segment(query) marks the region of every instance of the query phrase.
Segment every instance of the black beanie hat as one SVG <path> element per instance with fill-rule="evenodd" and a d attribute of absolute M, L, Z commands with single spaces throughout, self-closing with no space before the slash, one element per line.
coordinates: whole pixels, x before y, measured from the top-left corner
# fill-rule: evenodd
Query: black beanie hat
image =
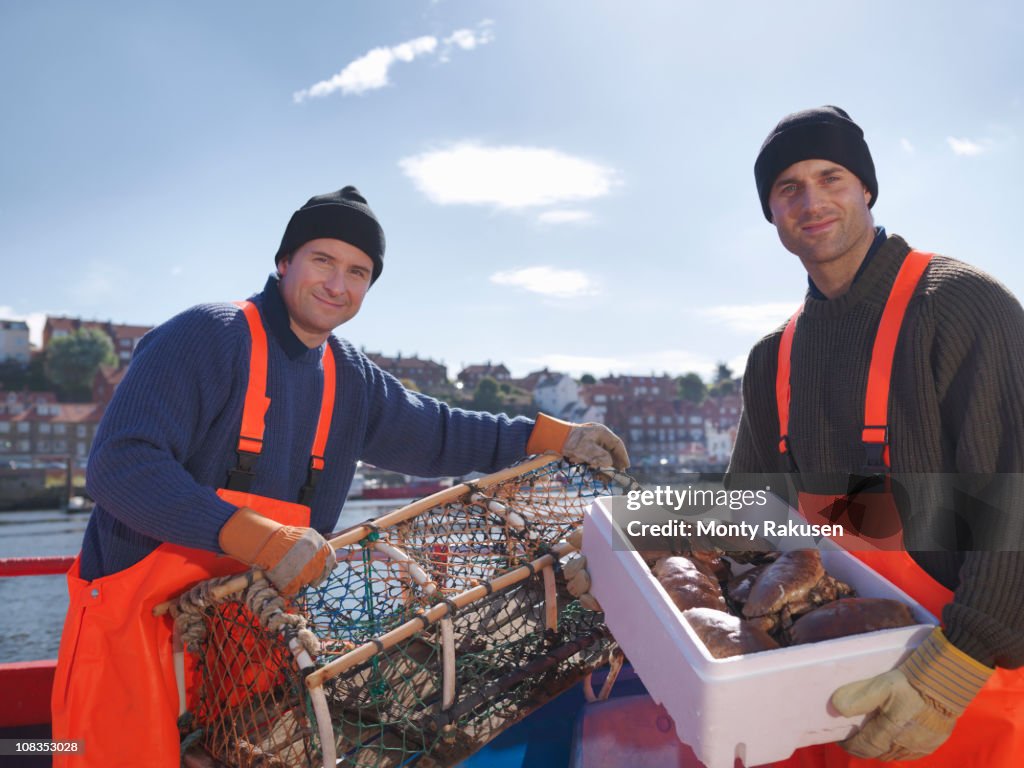
<path fill-rule="evenodd" d="M 367 254 L 374 263 L 371 285 L 382 273 L 385 245 L 385 237 L 382 229 L 366 200 L 355 186 L 347 186 L 340 190 L 312 197 L 309 201 L 293 214 L 288 224 L 275 259 L 275 264 L 310 240 L 328 238 L 340 240 L 358 248 Z"/>
<path fill-rule="evenodd" d="M 873 206 L 878 197 L 878 186 L 873 162 L 861 128 L 840 108 L 829 105 L 797 112 L 784 117 L 766 138 L 757 157 L 754 170 L 757 188 L 764 214 L 768 221 L 772 221 L 768 200 L 771 188 L 780 173 L 794 163 L 810 159 L 821 159 L 833 161 L 848 169 L 858 177 L 870 193 L 869 208 Z"/>

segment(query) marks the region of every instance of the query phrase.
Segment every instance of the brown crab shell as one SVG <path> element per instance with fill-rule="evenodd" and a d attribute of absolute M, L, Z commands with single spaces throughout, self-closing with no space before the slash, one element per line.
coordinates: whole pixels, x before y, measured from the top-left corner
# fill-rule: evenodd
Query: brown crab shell
<path fill-rule="evenodd" d="M 916 621 L 907 605 L 896 600 L 879 598 L 842 598 L 814 609 L 797 619 L 789 630 L 789 637 L 792 644 L 802 644 L 879 630 L 914 625 Z"/>
<path fill-rule="evenodd" d="M 779 644 L 765 632 L 757 627 L 731 614 L 711 608 L 694 608 L 684 611 L 683 615 L 714 658 L 726 658 L 779 648 Z"/>
<path fill-rule="evenodd" d="M 717 581 L 705 573 L 689 558 L 682 556 L 674 556 L 659 560 L 651 571 L 680 611 L 684 611 L 691 608 L 705 607 L 726 611 L 726 602 Z"/>
<path fill-rule="evenodd" d="M 826 576 L 819 552 L 815 550 L 794 550 L 784 553 L 765 568 L 751 587 L 748 598 L 743 608 L 744 616 L 750 618 L 779 613 L 788 604 L 803 602 L 809 593 Z"/>
<path fill-rule="evenodd" d="M 652 568 L 659 560 L 679 554 L 673 550 L 661 549 L 659 550 L 638 550 L 638 553 L 648 568 Z"/>
<path fill-rule="evenodd" d="M 688 540 L 681 540 L 681 548 L 672 550 L 637 550 L 639 554 L 649 568 L 653 568 L 659 560 L 675 556 L 683 556 L 688 558 L 701 570 L 710 577 L 722 582 L 726 581 L 732 577 L 730 562 L 721 556 L 719 551 L 711 549 L 705 549 L 690 550 Z"/>
<path fill-rule="evenodd" d="M 720 556 L 714 554 L 703 552 L 693 552 L 688 556 L 701 571 L 718 582 L 728 581 L 732 577 L 730 561 Z"/>

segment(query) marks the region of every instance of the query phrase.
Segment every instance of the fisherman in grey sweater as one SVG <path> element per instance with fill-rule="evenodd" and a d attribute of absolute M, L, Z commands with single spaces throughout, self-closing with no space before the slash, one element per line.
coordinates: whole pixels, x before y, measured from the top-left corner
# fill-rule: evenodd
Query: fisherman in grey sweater
<path fill-rule="evenodd" d="M 987 487 L 1016 487 L 1024 466 L 1024 310 L 1008 291 L 983 272 L 947 257 L 920 254 L 923 271 L 911 287 L 901 324 L 881 320 L 888 305 L 898 302 L 894 285 L 912 250 L 903 239 L 875 226 L 870 209 L 879 195 L 874 166 L 861 129 L 840 108 L 828 106 L 789 115 L 769 134 L 756 160 L 755 177 L 764 215 L 775 226 L 783 246 L 800 259 L 808 274 L 809 292 L 798 317 L 755 344 L 743 380 L 744 407 L 729 474 L 792 472 L 797 479 L 826 475 L 847 478 L 871 472 L 909 480 L 897 500 L 906 549 L 875 554 L 870 563 L 940 615 L 943 623 L 907 661 L 885 675 L 841 687 L 831 701 L 843 715 L 870 715 L 861 730 L 841 745 L 807 748 L 779 766 L 871 765 L 876 760 L 916 759 L 928 754 L 927 766 L 1011 766 L 1024 754 L 1024 519 L 1005 491 L 995 499 L 996 509 L 947 498 L 926 478 L 952 475 L 988 478 Z M 890 374 L 883 379 L 882 424 L 867 423 L 869 370 L 878 363 L 876 340 L 885 333 L 897 333 Z M 987 525 L 974 528 L 983 514 Z"/>

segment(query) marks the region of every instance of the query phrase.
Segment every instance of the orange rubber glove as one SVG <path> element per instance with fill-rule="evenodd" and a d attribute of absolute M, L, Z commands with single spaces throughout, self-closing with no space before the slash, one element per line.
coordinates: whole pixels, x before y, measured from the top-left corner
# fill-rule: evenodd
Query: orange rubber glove
<path fill-rule="evenodd" d="M 304 586 L 317 584 L 324 580 L 336 565 L 336 555 L 329 543 L 316 531 L 311 528 L 287 526 L 275 522 L 246 507 L 240 507 L 222 527 L 219 536 L 219 544 L 226 554 L 246 564 L 261 568 L 270 582 L 284 595 L 294 595 Z"/>
<path fill-rule="evenodd" d="M 527 444 L 527 453 L 536 454 L 551 451 L 560 454 L 573 463 L 585 463 L 597 469 L 604 469 L 612 467 L 621 471 L 629 467 L 629 458 L 623 442 L 612 431 L 602 424 L 594 423 L 575 424 L 556 419 L 545 414 L 539 414 Z"/>
<path fill-rule="evenodd" d="M 842 686 L 833 693 L 831 702 L 842 715 L 853 716 L 874 712 L 857 733 L 839 745 L 856 757 L 884 760 L 910 760 L 929 755 L 949 737 L 957 719 L 994 671 L 969 656 L 951 644 L 937 627 L 908 659 L 892 670 L 876 677 Z"/>

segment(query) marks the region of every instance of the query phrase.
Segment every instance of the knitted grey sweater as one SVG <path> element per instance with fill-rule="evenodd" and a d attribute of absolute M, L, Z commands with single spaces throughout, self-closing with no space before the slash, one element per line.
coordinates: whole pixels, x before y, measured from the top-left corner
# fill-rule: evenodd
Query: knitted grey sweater
<path fill-rule="evenodd" d="M 942 616 L 950 641 L 982 663 L 1016 669 L 1024 663 L 1024 537 L 1024 493 L 1019 493 L 1024 472 L 1024 309 L 1006 289 L 985 273 L 953 259 L 936 255 L 923 276 L 908 307 L 895 353 L 889 407 L 891 471 L 905 491 L 897 496 L 909 550 L 921 566 L 956 594 Z M 879 320 L 899 268 L 910 248 L 899 236 L 890 236 L 846 294 L 830 301 L 808 297 L 794 337 L 792 352 L 790 438 L 793 457 L 801 474 L 859 474 L 865 464 L 861 437 L 869 362 Z M 779 427 L 775 390 L 778 352 L 782 327 L 754 345 L 743 380 L 744 407 L 729 474 L 789 471 L 788 463 L 778 451 Z"/>

